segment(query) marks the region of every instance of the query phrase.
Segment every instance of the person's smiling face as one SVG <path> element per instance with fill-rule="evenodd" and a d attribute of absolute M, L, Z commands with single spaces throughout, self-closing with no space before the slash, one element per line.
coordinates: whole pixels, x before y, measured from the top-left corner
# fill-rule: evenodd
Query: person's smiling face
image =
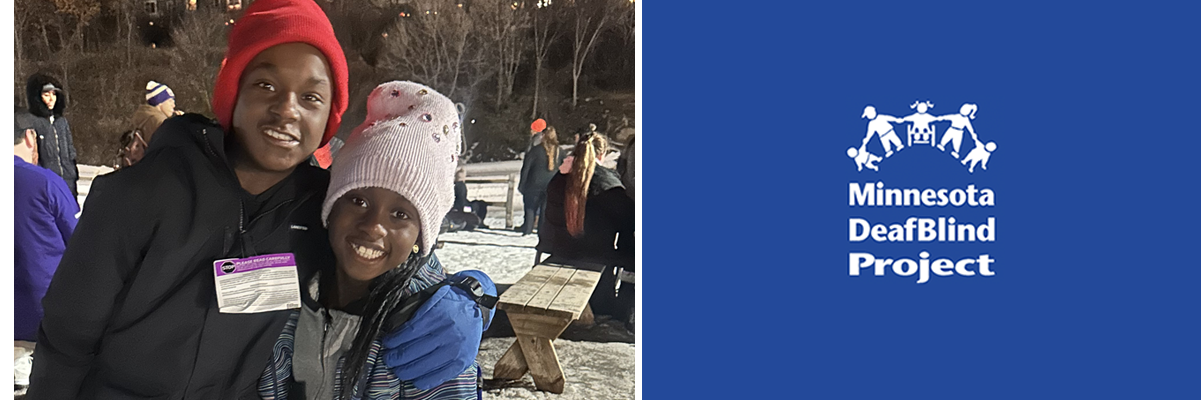
<path fill-rule="evenodd" d="M 233 113 L 232 128 L 234 137 L 240 146 L 236 163 L 239 168 L 277 173 L 289 173 L 319 148 L 330 114 L 333 91 L 328 63 L 320 51 L 310 45 L 302 43 L 289 43 L 271 47 L 258 54 L 248 65 L 240 79 L 238 96 Z"/>
<path fill-rule="evenodd" d="M 367 282 L 400 265 L 408 259 L 420 235 L 420 222 L 416 207 L 404 197 L 393 191 L 376 187 L 352 189 L 338 199 L 332 207 L 328 219 L 328 227 L 331 246 L 337 259 L 337 266 L 339 275 L 360 283 Z"/>

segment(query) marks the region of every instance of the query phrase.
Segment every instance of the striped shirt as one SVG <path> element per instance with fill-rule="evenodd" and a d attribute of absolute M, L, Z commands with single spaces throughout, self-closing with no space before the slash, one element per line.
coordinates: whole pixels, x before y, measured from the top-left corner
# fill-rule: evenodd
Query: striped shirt
<path fill-rule="evenodd" d="M 356 393 L 348 397 L 355 400 L 395 400 L 406 399 L 429 400 L 472 400 L 480 398 L 480 382 L 481 372 L 478 364 L 473 364 L 457 377 L 428 390 L 422 391 L 409 382 L 401 382 L 382 360 L 382 342 L 377 339 L 371 343 L 364 369 L 366 373 L 366 384 L 362 393 Z M 292 364 L 295 345 L 295 335 L 301 310 L 294 310 L 274 347 L 272 359 L 261 376 L 258 389 L 261 398 L 267 400 L 289 400 L 289 390 L 294 382 Z M 415 274 L 404 294 L 410 295 L 440 282 L 446 278 L 440 264 L 432 261 Z M 334 394 L 340 394 L 343 389 L 341 385 L 345 357 L 338 362 L 335 375 Z"/>

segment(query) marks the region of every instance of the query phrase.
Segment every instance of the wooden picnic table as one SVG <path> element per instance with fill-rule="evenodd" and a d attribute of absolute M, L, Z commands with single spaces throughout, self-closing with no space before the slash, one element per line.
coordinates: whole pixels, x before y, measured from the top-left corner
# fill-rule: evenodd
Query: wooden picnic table
<path fill-rule="evenodd" d="M 537 389 L 559 394 L 564 393 L 565 377 L 552 343 L 572 321 L 581 317 L 600 278 L 600 272 L 544 264 L 536 266 L 501 296 L 497 308 L 505 310 L 517 337 L 515 342 L 495 365 L 493 377 L 497 379 L 519 379 L 528 371 L 533 378 Z"/>

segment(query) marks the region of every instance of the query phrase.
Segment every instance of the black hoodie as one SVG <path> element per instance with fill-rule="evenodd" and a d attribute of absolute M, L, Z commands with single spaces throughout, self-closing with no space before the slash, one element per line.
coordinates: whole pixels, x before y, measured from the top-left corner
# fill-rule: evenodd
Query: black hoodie
<path fill-rule="evenodd" d="M 262 194 L 252 195 L 242 189 L 224 152 L 225 133 L 212 121 L 195 113 L 166 120 L 140 163 L 95 179 L 83 214 L 43 302 L 45 310 L 27 399 L 257 399 L 256 383 L 290 311 L 243 314 L 219 314 L 214 287 L 213 260 L 276 253 L 295 252 L 302 280 L 320 265 L 332 265 L 327 232 L 319 219 L 329 176 L 327 171 L 301 163 L 290 176 Z"/>
<path fill-rule="evenodd" d="M 67 94 L 59 81 L 45 74 L 37 73 L 28 78 L 26 90 L 29 112 L 36 117 L 34 127 L 38 136 L 39 165 L 54 172 L 65 180 L 73 195 L 77 195 L 76 182 L 78 178 L 78 169 L 76 165 L 77 155 L 68 121 L 63 115 L 68 103 Z M 41 98 L 42 88 L 47 84 L 53 84 L 58 90 L 57 102 L 53 110 L 49 109 Z"/>

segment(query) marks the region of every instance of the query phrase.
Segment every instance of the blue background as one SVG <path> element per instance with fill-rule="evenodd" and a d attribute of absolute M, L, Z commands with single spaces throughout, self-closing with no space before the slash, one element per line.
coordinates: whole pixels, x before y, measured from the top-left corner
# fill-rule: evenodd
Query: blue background
<path fill-rule="evenodd" d="M 856 2 L 747 3 L 733 2 L 646 2 L 642 5 L 643 81 L 642 154 L 642 387 L 644 398 L 921 398 L 925 399 L 1034 398 L 1201 398 L 1201 261 L 1198 257 L 1201 138 L 1201 34 L 1198 3 L 973 4 L 969 2 L 876 4 Z M 971 174 L 945 152 L 914 146 L 878 163 L 881 171 L 857 171 L 845 149 L 858 146 L 866 132 L 865 105 L 898 117 L 912 113 L 908 106 L 918 99 L 933 101 L 932 115 L 954 114 L 965 101 L 980 105 L 973 124 L 982 140 L 998 143 L 987 170 Z M 996 216 L 996 243 L 849 243 L 848 217 L 864 217 L 875 223 L 898 223 L 909 217 L 953 216 L 971 224 Z M 938 277 L 918 286 L 915 276 L 848 276 L 848 252 L 865 251 L 889 258 L 914 258 L 922 250 L 954 259 L 988 253 L 994 260 L 995 277 Z M 996 191 L 996 207 L 848 207 L 848 183 L 879 181 L 896 188 L 963 188 L 970 183 Z M 963 157 L 972 140 L 965 132 Z"/>

